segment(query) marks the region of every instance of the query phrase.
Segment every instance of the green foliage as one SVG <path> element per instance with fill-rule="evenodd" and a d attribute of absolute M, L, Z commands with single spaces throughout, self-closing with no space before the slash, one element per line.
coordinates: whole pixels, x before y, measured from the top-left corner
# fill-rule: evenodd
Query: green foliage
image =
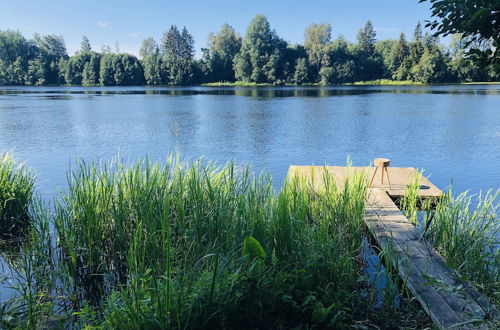
<path fill-rule="evenodd" d="M 253 259 L 262 259 L 266 258 L 267 255 L 258 240 L 251 236 L 246 236 L 244 240 L 243 248 L 243 252 L 242 250 L 244 256 Z"/>
<path fill-rule="evenodd" d="M 87 86 L 93 86 L 99 84 L 99 76 L 100 66 L 101 54 L 93 52 L 91 51 L 89 61 L 84 64 L 82 75 L 82 85 Z"/>
<path fill-rule="evenodd" d="M 492 47 L 482 51 L 478 46 L 472 49 L 471 54 L 481 54 L 487 57 L 485 63 L 493 63 L 500 66 L 499 38 L 500 34 L 500 2 L 496 0 L 420 0 L 420 2 L 430 2 L 433 20 L 429 21 L 426 26 L 436 30 L 435 36 L 446 36 L 452 34 L 460 34 L 466 41 L 466 47 L 476 43 L 480 44 L 487 43 L 492 43 Z"/>
<path fill-rule="evenodd" d="M 22 164 L 15 161 L 11 154 L 7 153 L 0 156 L 0 234 L 5 235 L 19 228 L 23 225 L 30 222 L 29 211 L 32 201 L 34 190 L 35 178 L 31 171 Z"/>
<path fill-rule="evenodd" d="M 309 70 L 306 59 L 304 58 L 299 58 L 296 63 L 293 82 L 298 85 L 306 84 L 309 80 Z"/>
<path fill-rule="evenodd" d="M 179 85 L 188 84 L 192 82 L 194 71 L 193 73 L 194 40 L 185 27 L 183 29 L 181 33 L 174 24 L 163 36 L 161 44 L 161 50 L 163 58 L 164 71 L 167 76 L 165 80 L 168 84 Z"/>
<path fill-rule="evenodd" d="M 239 52 L 241 48 L 242 40 L 232 27 L 225 23 L 217 35 L 209 34 L 207 44 L 207 48 L 203 49 L 203 63 L 205 74 L 209 81 L 228 81 L 230 82 L 235 80 L 235 74 L 233 66 L 233 60 Z"/>
<path fill-rule="evenodd" d="M 283 53 L 286 46 L 286 42 L 279 38 L 274 30 L 271 30 L 270 25 L 266 18 L 261 15 L 256 15 L 247 28 L 247 32 L 243 40 L 241 49 L 234 59 L 234 67 L 236 79 L 249 82 L 264 83 L 271 83 L 277 81 L 282 78 Z"/>
<path fill-rule="evenodd" d="M 375 54 L 375 48 L 376 34 L 372 24 L 370 20 L 368 20 L 364 28 L 359 30 L 357 37 L 358 43 L 358 47 L 361 54 L 366 57 L 373 57 Z"/>
<path fill-rule="evenodd" d="M 420 22 L 415 28 L 412 40 L 406 40 L 404 33 L 398 40 L 376 40 L 376 32 L 370 20 L 359 30 L 356 44 L 339 37 L 332 41 L 330 24 L 312 24 L 306 27 L 304 45 L 291 45 L 278 36 L 264 16 L 258 14 L 249 24 L 243 40 L 230 25 L 224 24 L 217 34 L 209 34 L 206 48 L 202 48 L 202 59 L 194 59 L 194 39 L 185 27 L 181 30 L 174 26 L 164 33 L 159 45 L 152 37 L 144 39 L 140 49 L 140 61 L 130 55 L 117 52 L 113 54 L 109 46 L 103 46 L 100 53 L 92 51 L 88 38 L 83 37 L 80 51 L 68 58 L 62 37 L 53 35 L 43 36 L 36 35 L 32 40 L 27 40 L 18 31 L 0 31 L 0 85 L 48 85 L 53 84 L 114 86 L 146 83 L 150 85 L 179 85 L 221 82 L 226 84 L 236 82 L 255 85 L 266 84 L 278 85 L 287 84 L 343 84 L 384 79 L 420 83 L 442 83 L 483 81 L 488 82 L 500 80 L 500 65 L 491 59 L 497 51 L 496 41 L 467 33 L 452 36 L 452 42 L 449 48 L 440 47 L 438 38 L 423 31 Z M 442 1 L 431 0 L 435 6 Z M 484 18 L 484 10 L 478 16 Z M 478 7 L 473 3 L 471 8 Z"/>
<path fill-rule="evenodd" d="M 92 50 L 91 47 L 89 39 L 85 36 L 82 37 L 80 52 L 83 53 L 90 52 Z"/>
<path fill-rule="evenodd" d="M 473 282 L 481 288 L 493 298 L 494 302 L 498 304 L 500 300 L 498 285 L 500 281 L 500 252 L 499 248 L 500 222 L 498 216 L 500 190 L 490 191 L 483 195 L 473 196 L 463 193 L 454 197 L 450 189 L 445 197 L 437 206 L 435 210 L 427 210 L 426 221 L 427 230 L 426 235 L 433 243 L 436 248 L 446 259 L 449 265 L 455 269 L 469 281 Z"/>
<path fill-rule="evenodd" d="M 159 48 L 156 42 L 153 38 L 149 37 L 145 39 L 142 42 L 140 50 L 140 55 L 143 59 L 151 55 L 154 55 L 159 54 Z"/>
<path fill-rule="evenodd" d="M 249 170 L 229 164 L 221 169 L 201 162 L 190 165 L 171 158 L 163 165 L 144 160 L 133 166 L 125 166 L 122 162 L 80 164 L 78 168 L 70 172 L 68 191 L 55 201 L 54 209 L 38 208 L 35 213 L 31 241 L 23 247 L 22 260 L 18 265 L 22 279 L 17 300 L 10 302 L 5 312 L 11 319 L 11 324 L 20 327 L 33 327 L 56 322 L 63 328 L 72 327 L 93 329 L 182 328 L 270 328 L 348 326 L 358 317 L 365 319 L 363 298 L 358 293 L 361 268 L 358 259 L 361 248 L 366 187 L 362 177 L 354 177 L 340 192 L 330 177 L 325 177 L 325 191 L 317 192 L 296 178 L 291 178 L 279 193 L 275 192 L 267 176 L 252 177 Z M 51 237 L 50 228 L 56 229 L 56 235 Z M 53 315 L 54 308 L 58 310 L 57 320 Z"/>
<path fill-rule="evenodd" d="M 142 66 L 135 56 L 127 54 L 114 54 L 110 53 L 102 56 L 100 63 L 99 80 L 100 84 L 104 86 L 121 85 L 137 85 L 142 84 L 144 77 L 143 69 Z"/>
<path fill-rule="evenodd" d="M 330 57 L 329 51 L 331 39 L 331 28 L 330 24 L 323 24 L 312 24 L 307 27 L 305 34 L 304 46 L 307 52 L 309 58 L 309 62 L 315 69 L 316 76 L 321 71 L 322 67 L 330 65 Z M 323 81 L 323 75 L 322 77 L 320 73 L 321 78 Z"/>
<path fill-rule="evenodd" d="M 144 68 L 144 75 L 145 81 L 147 85 L 160 85 L 166 83 L 165 79 L 166 79 L 167 75 L 165 72 L 165 68 L 161 56 L 156 53 L 154 54 L 150 54 L 143 58 L 142 64 Z"/>

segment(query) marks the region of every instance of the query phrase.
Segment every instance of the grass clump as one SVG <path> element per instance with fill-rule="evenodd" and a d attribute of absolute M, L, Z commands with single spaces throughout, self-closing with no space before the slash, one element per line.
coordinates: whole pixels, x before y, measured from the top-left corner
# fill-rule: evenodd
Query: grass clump
<path fill-rule="evenodd" d="M 405 81 L 392 80 L 386 79 L 377 79 L 379 80 L 363 81 L 358 81 L 353 83 L 353 85 L 385 85 L 396 86 L 417 85 L 423 85 L 423 83 L 412 81 L 407 80 Z"/>
<path fill-rule="evenodd" d="M 6 237 L 17 231 L 29 222 L 29 209 L 34 192 L 35 178 L 32 172 L 23 164 L 16 161 L 10 153 L 5 153 L 0 156 L 0 235 Z"/>
<path fill-rule="evenodd" d="M 445 197 L 437 206 L 435 210 L 426 211 L 432 215 L 425 217 L 432 222 L 426 224 L 427 229 L 426 236 L 446 259 L 448 264 L 459 272 L 468 281 L 472 282 L 490 296 L 496 304 L 500 304 L 500 294 L 498 290 L 500 283 L 500 222 L 498 216 L 500 189 L 495 192 L 490 191 L 483 195 L 472 196 L 465 192 L 453 197 L 451 190 L 447 192 Z"/>
<path fill-rule="evenodd" d="M 483 195 L 471 195 L 465 192 L 455 196 L 450 188 L 441 198 L 435 199 L 421 200 L 418 193 L 421 188 L 421 176 L 419 172 L 414 178 L 411 184 L 405 188 L 405 195 L 399 202 L 401 208 L 411 223 L 421 229 L 423 236 L 430 241 L 446 260 L 448 265 L 459 272 L 463 279 L 474 284 L 490 297 L 496 305 L 500 302 L 500 296 L 498 289 L 500 282 L 500 222 L 498 216 L 500 189 L 495 192 L 489 191 Z"/>
<path fill-rule="evenodd" d="M 385 323 L 371 311 L 378 302 L 373 294 L 368 294 L 361 252 L 365 228 L 363 218 L 367 184 L 362 176 L 351 178 L 340 191 L 330 177 L 324 177 L 324 191 L 317 192 L 308 184 L 296 178 L 290 178 L 279 193 L 275 192 L 267 175 L 252 176 L 248 168 L 240 168 L 232 164 L 219 168 L 210 163 L 185 164 L 174 157 L 162 165 L 145 159 L 129 167 L 118 161 L 103 163 L 80 163 L 77 169 L 68 173 L 69 189 L 56 200 L 53 210 L 37 209 L 29 244 L 25 245 L 19 264 L 19 298 L 2 307 L 9 326 L 35 327 L 57 324 L 66 327 L 100 329 L 241 328 L 340 327 L 358 324 Z M 374 320 L 367 320 L 367 315 L 372 315 Z"/>
<path fill-rule="evenodd" d="M 234 82 L 218 82 L 206 83 L 202 84 L 202 86 L 209 87 L 260 87 L 273 86 L 276 84 L 268 83 L 259 83 L 253 82 L 238 81 Z"/>

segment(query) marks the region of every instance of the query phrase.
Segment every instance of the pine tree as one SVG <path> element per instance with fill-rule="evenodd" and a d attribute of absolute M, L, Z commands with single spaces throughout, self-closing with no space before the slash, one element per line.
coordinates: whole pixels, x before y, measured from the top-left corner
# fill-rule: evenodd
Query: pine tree
<path fill-rule="evenodd" d="M 81 43 L 80 53 L 90 52 L 91 50 L 91 46 L 89 40 L 86 36 L 83 36 Z"/>
<path fill-rule="evenodd" d="M 358 46 L 362 55 L 368 57 L 372 57 L 375 53 L 375 49 L 376 33 L 370 20 L 368 20 L 364 28 L 359 30 L 357 37 Z"/>

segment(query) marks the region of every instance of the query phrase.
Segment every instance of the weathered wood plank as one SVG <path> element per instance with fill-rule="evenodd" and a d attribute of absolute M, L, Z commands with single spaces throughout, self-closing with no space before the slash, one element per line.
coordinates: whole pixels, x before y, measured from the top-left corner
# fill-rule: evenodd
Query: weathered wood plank
<path fill-rule="evenodd" d="M 466 329 L 482 327 L 467 322 L 493 317 L 498 317 L 498 313 L 477 290 L 469 284 L 461 282 L 457 273 L 446 266 L 445 260 L 430 244 L 420 237 L 420 233 L 406 218 L 383 189 L 371 188 L 369 192 L 366 214 L 366 223 L 382 248 L 388 248 L 393 251 L 392 260 L 398 267 L 398 271 L 413 295 L 417 298 L 436 324 L 442 328 L 448 328 L 460 324 L 464 324 L 460 328 Z"/>
<path fill-rule="evenodd" d="M 477 320 L 491 319 L 500 320 L 498 310 L 478 290 L 468 283 L 462 282 L 458 274 L 447 266 L 444 258 L 426 240 L 421 238 L 421 233 L 410 223 L 391 198 L 399 198 L 404 196 L 405 189 L 419 173 L 415 168 L 406 168 L 388 167 L 392 190 L 386 181 L 382 184 L 378 173 L 368 194 L 365 218 L 368 227 L 381 247 L 392 251 L 390 258 L 397 267 L 399 275 L 433 320 L 441 328 L 468 329 L 487 328 L 485 323 L 478 324 L 473 322 Z M 289 166 L 288 179 L 298 176 L 319 191 L 324 187 L 324 175 L 332 175 L 335 179 L 335 183 L 339 188 L 343 187 L 345 180 L 357 173 L 364 175 L 368 181 L 376 170 L 372 167 L 305 166 Z M 425 177 L 421 177 L 421 185 L 427 187 L 418 191 L 421 199 L 437 198 L 444 196 L 442 192 Z"/>
<path fill-rule="evenodd" d="M 288 176 L 290 178 L 297 176 L 304 178 L 310 182 L 312 182 L 317 189 L 320 189 L 323 183 L 323 176 L 325 172 L 334 175 L 337 185 L 341 188 L 347 178 L 351 177 L 356 173 L 362 174 L 369 180 L 375 171 L 375 167 L 353 167 L 331 166 L 301 166 L 293 165 L 289 167 Z M 386 190 L 392 197 L 400 197 L 404 196 L 405 188 L 413 182 L 414 178 L 419 172 L 415 168 L 389 167 L 387 168 L 391 184 L 391 190 L 386 179 L 382 185 L 379 171 L 377 172 L 371 188 L 380 188 Z M 426 189 L 420 189 L 419 196 L 423 198 L 428 198 L 441 197 L 444 193 L 425 177 L 421 175 L 421 186 Z"/>

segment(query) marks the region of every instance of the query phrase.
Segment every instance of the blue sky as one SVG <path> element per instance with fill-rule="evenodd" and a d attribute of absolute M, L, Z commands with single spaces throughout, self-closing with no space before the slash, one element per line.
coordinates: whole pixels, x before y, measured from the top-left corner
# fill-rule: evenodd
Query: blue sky
<path fill-rule="evenodd" d="M 429 3 L 419 4 L 417 0 L 250 0 L 243 1 L 215 0 L 189 0 L 179 1 L 162 0 L 122 1 L 112 0 L 0 0 L 0 30 L 12 29 L 21 31 L 25 36 L 31 38 L 34 33 L 63 35 L 70 55 L 79 49 L 82 35 L 87 35 L 94 50 L 99 50 L 104 43 L 114 49 L 117 41 L 121 50 L 137 55 L 142 39 L 149 36 L 159 40 L 162 33 L 168 29 L 170 25 L 186 26 L 193 36 L 198 54 L 200 48 L 205 46 L 208 33 L 218 31 L 222 23 L 230 23 L 242 36 L 253 15 L 264 14 L 281 37 L 293 43 L 302 43 L 305 28 L 311 23 L 327 22 L 331 24 L 333 36 L 342 35 L 349 40 L 355 40 L 357 31 L 370 18 L 377 32 L 377 39 L 397 38 L 401 30 L 410 36 L 418 21 L 424 22 L 430 17 Z"/>

